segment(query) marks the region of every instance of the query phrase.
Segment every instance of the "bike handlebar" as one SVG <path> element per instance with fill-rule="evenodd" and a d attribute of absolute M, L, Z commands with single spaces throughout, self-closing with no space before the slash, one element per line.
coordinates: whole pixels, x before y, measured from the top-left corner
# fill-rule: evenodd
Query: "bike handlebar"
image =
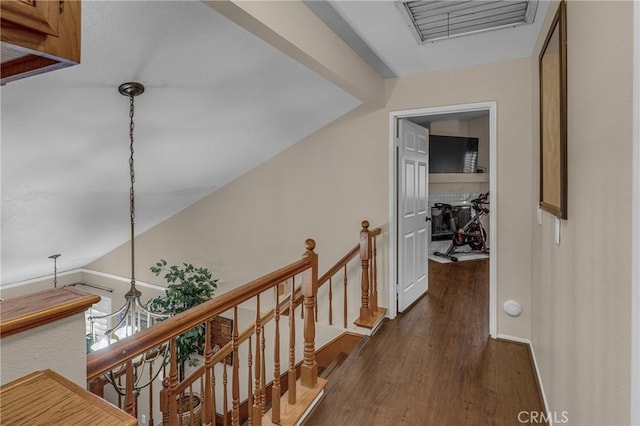
<path fill-rule="evenodd" d="M 479 197 L 470 201 L 471 203 L 476 204 L 489 204 L 488 198 L 489 194 L 489 192 L 485 192 L 487 193 L 481 193 Z"/>

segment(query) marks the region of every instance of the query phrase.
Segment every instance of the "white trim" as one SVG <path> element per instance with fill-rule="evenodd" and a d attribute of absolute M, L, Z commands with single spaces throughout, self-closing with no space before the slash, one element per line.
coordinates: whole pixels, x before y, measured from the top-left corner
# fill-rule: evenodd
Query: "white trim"
<path fill-rule="evenodd" d="M 325 391 L 324 387 L 314 399 L 311 404 L 307 407 L 300 418 L 295 424 L 295 426 L 299 426 L 303 424 L 307 418 L 312 412 L 315 408 L 322 400 L 324 397 Z"/>
<path fill-rule="evenodd" d="M 533 346 L 530 340 L 528 339 L 502 334 L 498 334 L 498 338 L 515 342 L 526 344 L 529 346 L 530 351 L 533 361 L 539 387 L 543 400 L 544 407 L 543 408 L 545 413 L 549 413 L 549 404 L 548 404 L 543 384 Z M 553 426 L 552 425 L 553 418 L 549 418 L 549 426 Z"/>
<path fill-rule="evenodd" d="M 130 278 L 120 276 L 114 274 L 91 270 L 83 268 L 79 268 L 57 273 L 58 277 L 70 275 L 77 273 L 85 273 L 102 277 L 117 281 L 125 282 L 129 284 L 131 280 Z M 10 289 L 43 281 L 49 279 L 53 280 L 54 276 L 55 275 L 51 274 L 36 278 L 12 283 L 1 287 L 0 290 Z M 140 287 L 156 290 L 163 291 L 167 288 L 156 284 L 136 280 L 136 285 Z"/>
<path fill-rule="evenodd" d="M 498 339 L 513 341 L 514 342 L 527 344 L 531 345 L 531 341 L 529 339 L 515 336 L 498 333 L 497 338 Z"/>
<path fill-rule="evenodd" d="M 640 425 L 640 118 L 640 1 L 633 1 L 634 11 L 633 48 L 633 74 L 632 139 L 632 213 L 631 284 L 631 360 L 630 372 L 631 378 L 630 401 L 630 423 L 634 425 Z"/>
<path fill-rule="evenodd" d="M 128 285 L 131 281 L 131 278 L 119 276 L 114 274 L 97 271 L 82 268 L 78 271 L 89 274 L 127 283 Z M 166 287 L 136 279 L 136 286 L 147 288 L 155 290 L 162 291 L 166 290 Z"/>
<path fill-rule="evenodd" d="M 392 320 L 397 314 L 396 268 L 395 261 L 397 254 L 396 234 L 397 222 L 395 207 L 397 180 L 396 165 L 396 148 L 397 120 L 401 118 L 487 110 L 489 111 L 490 154 L 490 204 L 492 208 L 490 218 L 490 236 L 491 246 L 489 296 L 489 325 L 490 335 L 495 338 L 497 334 L 497 246 L 498 239 L 497 234 L 497 146 L 497 101 L 489 101 L 477 103 L 425 108 L 395 111 L 391 111 L 389 115 L 389 222 L 389 293 L 388 316 Z"/>
<path fill-rule="evenodd" d="M 14 282 L 9 284 L 1 285 L 0 290 L 4 290 L 12 288 L 20 287 L 22 286 L 31 284 L 49 279 L 54 280 L 54 274 L 50 274 L 26 280 Z M 82 271 L 79 269 L 72 269 L 74 270 L 62 271 L 57 272 L 57 276 L 60 277 L 69 275 L 80 272 Z"/>
<path fill-rule="evenodd" d="M 397 246 L 397 237 L 396 233 L 397 225 L 395 216 L 396 202 L 397 175 L 396 166 L 397 124 L 397 117 L 393 112 L 389 114 L 389 170 L 389 223 L 390 225 L 388 230 L 389 234 L 389 298 L 387 314 L 389 319 L 394 319 L 397 315 L 397 273 L 396 268 Z"/>

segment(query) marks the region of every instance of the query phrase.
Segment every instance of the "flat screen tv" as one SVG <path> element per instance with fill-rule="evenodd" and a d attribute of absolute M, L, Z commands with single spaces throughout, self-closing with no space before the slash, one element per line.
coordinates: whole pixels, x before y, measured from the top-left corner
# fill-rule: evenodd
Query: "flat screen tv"
<path fill-rule="evenodd" d="M 429 173 L 477 173 L 478 144 L 478 138 L 430 135 L 429 140 Z"/>

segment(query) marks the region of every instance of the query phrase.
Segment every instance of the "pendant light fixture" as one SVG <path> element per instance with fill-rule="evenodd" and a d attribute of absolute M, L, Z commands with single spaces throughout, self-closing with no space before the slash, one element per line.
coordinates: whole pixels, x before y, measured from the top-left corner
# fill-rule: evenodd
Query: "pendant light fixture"
<path fill-rule="evenodd" d="M 134 103 L 134 98 L 144 93 L 144 87 L 141 83 L 133 82 L 128 82 L 120 85 L 118 89 L 120 94 L 129 98 L 129 141 L 130 145 L 129 168 L 130 183 L 129 194 L 130 232 L 130 250 L 131 268 L 130 287 L 125 296 L 125 304 L 116 311 L 110 314 L 101 316 L 92 316 L 88 318 L 91 324 L 91 334 L 94 342 L 91 346 L 92 351 L 101 349 L 119 340 L 132 335 L 139 331 L 152 325 L 155 320 L 166 319 L 168 315 L 159 314 L 148 310 L 140 301 L 141 293 L 136 287 L 135 268 L 135 192 L 134 187 L 135 179 L 134 156 L 134 114 L 135 110 Z M 159 347 L 136 358 L 133 363 L 135 369 L 144 369 L 147 364 L 151 370 L 151 363 L 161 356 L 164 358 L 162 365 L 166 360 L 167 352 L 165 347 Z M 108 329 L 103 337 L 96 339 L 94 325 L 97 320 L 112 320 L 116 321 L 116 325 Z M 143 376 L 142 371 L 136 373 L 137 380 L 134 386 L 134 390 L 138 391 L 152 382 L 160 371 L 158 367 L 158 373 L 151 374 L 151 379 L 146 383 L 142 384 L 138 383 Z M 120 394 L 126 390 L 116 383 L 117 372 L 111 371 L 104 375 Z"/>
<path fill-rule="evenodd" d="M 62 255 L 60 254 L 55 254 L 48 257 L 49 259 L 53 259 L 54 261 L 54 288 L 57 288 L 57 258 L 58 258 Z"/>

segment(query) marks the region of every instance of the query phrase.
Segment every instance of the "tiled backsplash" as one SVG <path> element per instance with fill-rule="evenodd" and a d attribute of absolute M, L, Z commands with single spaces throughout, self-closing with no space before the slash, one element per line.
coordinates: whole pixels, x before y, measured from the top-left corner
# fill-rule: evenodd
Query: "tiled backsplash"
<path fill-rule="evenodd" d="M 471 200 L 478 197 L 481 193 L 429 193 L 429 206 L 432 207 L 437 203 L 445 203 L 453 205 L 463 205 L 467 203 Z M 445 252 L 448 248 L 452 240 L 448 240 L 444 241 L 429 241 L 429 254 L 432 254 L 436 251 Z M 461 247 L 456 251 L 465 251 L 470 250 L 469 246 Z M 459 227 L 465 224 L 458 224 Z"/>

